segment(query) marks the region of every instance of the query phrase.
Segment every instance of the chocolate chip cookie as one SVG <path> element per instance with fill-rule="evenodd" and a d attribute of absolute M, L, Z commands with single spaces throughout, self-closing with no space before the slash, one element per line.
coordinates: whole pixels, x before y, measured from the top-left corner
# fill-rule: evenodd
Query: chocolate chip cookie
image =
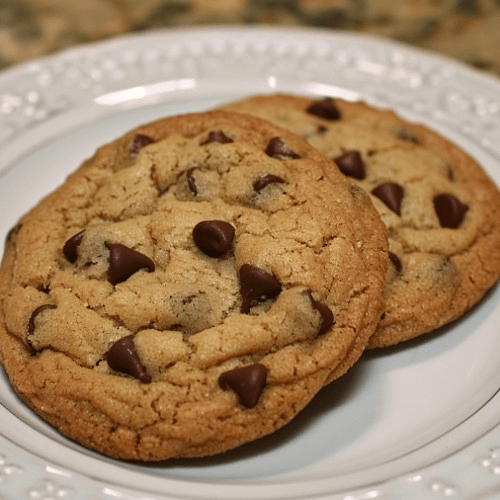
<path fill-rule="evenodd" d="M 141 127 L 104 146 L 9 232 L 0 274 L 0 357 L 15 390 L 35 411 L 65 435 L 90 448 L 113 457 L 146 461 L 214 455 L 270 433 L 292 420 L 325 383 L 343 374 L 361 355 L 383 309 L 382 295 L 388 264 L 387 232 L 367 195 L 302 138 L 261 119 L 230 112 L 220 111 L 167 118 Z"/>
<path fill-rule="evenodd" d="M 225 108 L 264 117 L 299 134 L 331 160 L 331 164 L 353 180 L 369 194 L 388 229 L 391 265 L 389 269 L 386 291 L 386 309 L 376 330 L 369 343 L 370 347 L 389 346 L 434 330 L 456 319 L 481 299 L 489 288 L 497 282 L 500 272 L 500 195 L 498 189 L 477 163 L 457 146 L 425 127 L 408 123 L 389 111 L 378 110 L 361 103 L 353 103 L 331 98 L 317 99 L 287 95 L 255 96 Z"/>

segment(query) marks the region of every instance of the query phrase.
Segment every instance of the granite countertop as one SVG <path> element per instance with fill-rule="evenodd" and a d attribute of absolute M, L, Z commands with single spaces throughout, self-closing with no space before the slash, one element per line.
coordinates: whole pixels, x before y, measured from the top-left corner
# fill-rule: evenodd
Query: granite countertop
<path fill-rule="evenodd" d="M 347 30 L 384 36 L 453 57 L 482 70 L 500 76 L 500 0 L 82 0 L 0 0 L 0 69 L 78 44 L 105 39 L 129 32 L 139 32 L 173 26 L 178 27 L 200 25 L 249 24 L 316 27 L 339 30 Z"/>

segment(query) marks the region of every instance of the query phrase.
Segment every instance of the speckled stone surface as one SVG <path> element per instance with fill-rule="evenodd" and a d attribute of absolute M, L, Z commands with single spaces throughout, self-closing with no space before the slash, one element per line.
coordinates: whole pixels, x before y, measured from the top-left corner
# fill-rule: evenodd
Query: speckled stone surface
<path fill-rule="evenodd" d="M 231 0 L 84 0 L 0 0 L 0 69 L 81 43 L 104 39 L 124 33 L 144 31 L 173 26 L 228 24 L 249 24 L 303 26 L 340 30 L 347 30 L 384 36 L 456 58 L 475 67 L 500 76 L 500 0 Z"/>

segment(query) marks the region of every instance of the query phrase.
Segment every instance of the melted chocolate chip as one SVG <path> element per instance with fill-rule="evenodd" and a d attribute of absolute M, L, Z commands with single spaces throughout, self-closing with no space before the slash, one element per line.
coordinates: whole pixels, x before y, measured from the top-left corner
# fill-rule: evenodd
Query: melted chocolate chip
<path fill-rule="evenodd" d="M 149 272 L 153 272 L 155 269 L 155 264 L 150 258 L 143 254 L 127 247 L 121 244 L 114 244 L 105 242 L 106 247 L 110 250 L 108 276 L 109 282 L 115 285 L 128 279 L 132 274 L 145 267 Z"/>
<path fill-rule="evenodd" d="M 134 139 L 131 147 L 130 148 L 129 153 L 132 157 L 137 155 L 141 149 L 157 141 L 148 136 L 143 134 L 137 134 Z"/>
<path fill-rule="evenodd" d="M 490 61 L 483 59 L 475 59 L 477 58 L 470 60 L 469 59 L 468 63 L 480 70 L 490 70 L 492 69 L 494 65 L 492 61 Z M 497 4 L 499 3 L 498 0 L 497 0 Z"/>
<path fill-rule="evenodd" d="M 195 171 L 195 168 L 191 168 L 186 172 L 187 178 L 188 186 L 192 194 L 195 196 L 198 194 L 197 188 L 195 180 L 193 176 L 193 172 Z"/>
<path fill-rule="evenodd" d="M 35 356 L 37 354 L 37 350 L 34 347 L 32 343 L 29 339 L 26 339 L 26 341 L 24 344 L 24 345 L 27 349 L 29 352 L 31 356 Z"/>
<path fill-rule="evenodd" d="M 314 115 L 327 120 L 339 120 L 341 117 L 340 111 L 335 104 L 335 101 L 331 98 L 327 97 L 316 101 L 309 106 L 306 111 L 310 114 Z"/>
<path fill-rule="evenodd" d="M 252 408 L 256 406 L 266 384 L 267 373 L 268 371 L 266 367 L 260 364 L 255 364 L 244 367 L 235 369 L 222 373 L 219 378 L 219 385 L 223 390 L 232 389 L 238 396 L 241 404 L 248 408 Z"/>
<path fill-rule="evenodd" d="M 281 139 L 276 137 L 271 139 L 265 151 L 267 155 L 273 158 L 282 160 L 293 159 L 300 159 L 299 155 L 293 151 L 287 148 Z"/>
<path fill-rule="evenodd" d="M 361 180 L 366 177 L 365 166 L 360 153 L 357 151 L 350 151 L 334 159 L 335 162 L 343 174 L 347 176 L 355 178 Z"/>
<path fill-rule="evenodd" d="M 47 284 L 38 284 L 37 286 L 36 284 L 36 289 L 43 293 L 48 294 L 50 293 L 50 284 L 46 285 Z"/>
<path fill-rule="evenodd" d="M 36 317 L 41 313 L 46 310 L 51 310 L 56 309 L 56 305 L 52 304 L 45 304 L 36 308 L 32 313 L 29 319 L 27 333 L 27 338 L 33 335 L 35 331 L 35 326 L 36 328 L 35 321 Z M 32 355 L 36 355 L 36 351 L 33 346 L 29 338 L 27 340 L 27 345 Z"/>
<path fill-rule="evenodd" d="M 110 368 L 118 372 L 130 375 L 144 383 L 151 383 L 151 377 L 141 363 L 135 344 L 133 340 L 133 335 L 130 335 L 119 340 L 112 346 L 106 354 L 106 359 Z"/>
<path fill-rule="evenodd" d="M 220 257 L 231 248 L 233 239 L 235 234 L 235 229 L 230 223 L 219 220 L 210 220 L 198 223 L 193 229 L 193 238 L 197 246 L 202 252 L 211 257 Z"/>
<path fill-rule="evenodd" d="M 402 271 L 402 264 L 398 256 L 395 254 L 391 252 L 389 252 L 389 259 L 398 274 L 400 274 Z"/>
<path fill-rule="evenodd" d="M 481 14 L 481 8 L 480 3 L 476 0 L 457 0 L 454 7 L 456 11 L 462 14 Z"/>
<path fill-rule="evenodd" d="M 45 310 L 50 309 L 55 309 L 57 305 L 51 304 L 45 304 L 36 308 L 32 313 L 29 320 L 27 332 L 28 336 L 34 335 L 33 334 L 35 330 L 35 320 L 38 315 Z"/>
<path fill-rule="evenodd" d="M 419 144 L 420 142 L 416 135 L 411 131 L 407 129 L 400 129 L 396 135 L 398 136 L 396 137 L 404 141 L 409 142 L 416 144 Z"/>
<path fill-rule="evenodd" d="M 371 191 L 372 194 L 378 198 L 390 209 L 397 214 L 400 215 L 401 203 L 404 195 L 404 191 L 403 187 L 398 184 L 394 183 L 385 183 L 380 185 Z"/>
<path fill-rule="evenodd" d="M 260 177 L 253 182 L 253 187 L 256 192 L 260 192 L 263 189 L 270 184 L 277 183 L 285 183 L 286 181 L 282 178 L 278 176 L 271 174 L 267 174 Z"/>
<path fill-rule="evenodd" d="M 451 194 L 445 193 L 436 196 L 433 201 L 435 210 L 440 222 L 441 227 L 456 229 L 460 225 L 469 207 Z"/>
<path fill-rule="evenodd" d="M 84 233 L 84 229 L 74 235 L 66 241 L 63 247 L 63 253 L 67 260 L 72 263 L 75 263 L 78 257 L 77 252 L 78 247 L 82 240 Z"/>
<path fill-rule="evenodd" d="M 207 140 L 201 143 L 201 145 L 205 145 L 214 142 L 223 143 L 221 144 L 232 143 L 233 141 L 234 140 L 227 136 L 224 132 L 220 130 L 215 130 L 217 131 L 211 131 L 208 136 Z"/>
<path fill-rule="evenodd" d="M 17 224 L 8 231 L 5 241 L 8 243 L 12 243 L 17 237 L 22 227 L 22 223 L 18 223 L 20 224 Z"/>
<path fill-rule="evenodd" d="M 455 181 L 455 174 L 453 170 L 450 166 L 447 166 L 447 178 L 451 181 Z"/>
<path fill-rule="evenodd" d="M 240 279 L 240 291 L 242 298 L 241 312 L 245 314 L 249 313 L 250 309 L 259 303 L 276 297 L 281 291 L 281 286 L 278 280 L 272 275 L 258 268 L 248 264 L 241 265 L 239 273 Z"/>
<path fill-rule="evenodd" d="M 315 309 L 321 314 L 322 322 L 318 332 L 318 336 L 322 335 L 328 331 L 332 327 L 334 323 L 334 318 L 333 313 L 329 307 L 325 304 L 321 302 L 315 300 L 312 295 L 311 291 L 306 291 L 308 296 L 314 309 Z"/>

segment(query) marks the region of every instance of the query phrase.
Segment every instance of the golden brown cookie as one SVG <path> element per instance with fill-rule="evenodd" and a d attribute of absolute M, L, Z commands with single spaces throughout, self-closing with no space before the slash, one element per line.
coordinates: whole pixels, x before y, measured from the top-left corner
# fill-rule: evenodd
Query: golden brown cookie
<path fill-rule="evenodd" d="M 369 348 L 393 345 L 431 331 L 456 319 L 481 299 L 488 289 L 497 282 L 500 272 L 500 192 L 478 164 L 467 154 L 444 138 L 423 126 L 407 123 L 391 112 L 374 109 L 364 104 L 330 99 L 317 99 L 287 95 L 254 96 L 240 102 L 229 104 L 225 108 L 266 118 L 301 135 L 332 161 L 334 168 L 338 167 L 368 193 L 388 229 L 391 262 L 386 289 L 386 309 L 375 333 L 370 340 Z"/>
<path fill-rule="evenodd" d="M 382 296 L 388 264 L 386 230 L 367 195 L 301 138 L 258 118 L 222 111 L 168 118 L 139 128 L 103 147 L 60 187 L 20 220 L 8 236 L 0 277 L 0 346 L 2 362 L 15 390 L 39 414 L 68 437 L 112 457 L 141 460 L 204 456 L 219 453 L 275 431 L 295 416 L 325 383 L 340 376 L 360 357 L 383 309 Z"/>

